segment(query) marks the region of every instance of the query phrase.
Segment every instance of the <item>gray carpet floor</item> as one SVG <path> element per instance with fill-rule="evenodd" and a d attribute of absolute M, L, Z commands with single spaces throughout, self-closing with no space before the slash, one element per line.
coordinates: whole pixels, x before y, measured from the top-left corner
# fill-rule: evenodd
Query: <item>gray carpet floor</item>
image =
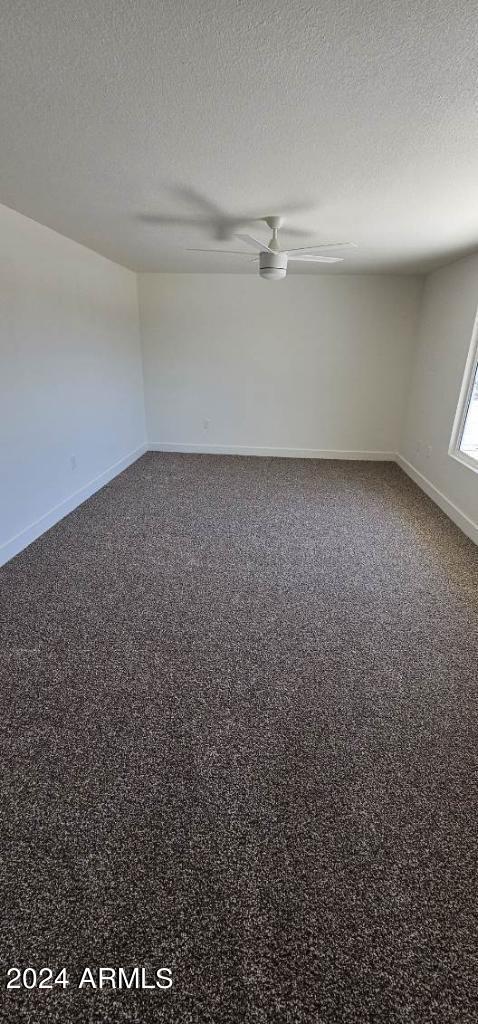
<path fill-rule="evenodd" d="M 478 551 L 393 464 L 148 454 L 7 565 L 0 573 L 1 618 L 2 958 L 5 966 L 67 968 L 68 988 L 2 991 L 2 1022 L 109 1022 L 336 1024 L 468 1024 L 478 1021 L 477 941 L 478 695 Z M 100 965 L 173 969 L 173 989 L 142 991 L 77 989 L 82 970 Z"/>

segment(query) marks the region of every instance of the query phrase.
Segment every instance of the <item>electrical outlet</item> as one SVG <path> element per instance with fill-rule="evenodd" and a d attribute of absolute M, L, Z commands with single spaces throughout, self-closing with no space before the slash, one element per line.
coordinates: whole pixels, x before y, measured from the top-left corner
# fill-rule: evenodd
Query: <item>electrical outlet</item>
<path fill-rule="evenodd" d="M 76 455 L 71 455 L 70 458 L 70 466 L 72 471 L 75 471 L 77 467 L 77 460 Z"/>
<path fill-rule="evenodd" d="M 204 431 L 208 431 L 210 425 L 210 421 L 208 418 L 204 418 L 202 422 L 203 428 Z"/>
<path fill-rule="evenodd" d="M 426 447 L 425 452 L 427 458 L 429 458 L 431 456 L 432 452 L 432 445 L 428 444 Z"/>

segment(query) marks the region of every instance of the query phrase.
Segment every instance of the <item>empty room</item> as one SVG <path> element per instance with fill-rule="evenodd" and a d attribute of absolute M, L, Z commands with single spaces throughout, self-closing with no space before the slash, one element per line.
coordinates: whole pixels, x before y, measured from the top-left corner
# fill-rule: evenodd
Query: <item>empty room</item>
<path fill-rule="evenodd" d="M 0 0 L 0 552 L 1 1022 L 24 1024 L 478 1024 L 478 12 L 468 0 L 370 0 Z"/>

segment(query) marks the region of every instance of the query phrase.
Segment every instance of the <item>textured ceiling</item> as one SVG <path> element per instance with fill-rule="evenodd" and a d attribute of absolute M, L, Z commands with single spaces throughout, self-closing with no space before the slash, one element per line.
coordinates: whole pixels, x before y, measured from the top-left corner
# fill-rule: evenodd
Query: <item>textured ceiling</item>
<path fill-rule="evenodd" d="M 359 244 L 340 267 L 345 270 L 416 270 L 435 265 L 478 247 L 477 9 L 473 0 L 347 0 L 30 0 L 1 0 L 1 136 L 0 201 L 125 265 L 140 270 L 256 272 L 243 258 L 186 253 L 187 246 L 240 247 L 225 240 L 230 218 L 266 214 L 305 203 L 312 212 L 296 211 L 289 223 L 311 230 L 306 239 L 351 239 Z M 251 224 L 252 231 L 267 239 L 267 228 Z M 160 216 L 157 225 L 147 221 L 152 214 Z M 311 274 L 324 270 L 298 266 Z"/>

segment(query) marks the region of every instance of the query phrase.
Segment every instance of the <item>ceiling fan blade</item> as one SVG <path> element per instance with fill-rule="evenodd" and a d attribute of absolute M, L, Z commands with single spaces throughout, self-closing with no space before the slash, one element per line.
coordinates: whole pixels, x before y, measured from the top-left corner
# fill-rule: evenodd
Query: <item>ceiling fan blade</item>
<path fill-rule="evenodd" d="M 268 244 L 263 242 L 259 240 L 253 236 L 246 234 L 237 234 L 234 236 L 261 251 L 275 252 L 270 248 Z"/>
<path fill-rule="evenodd" d="M 343 258 L 339 257 L 316 256 L 304 254 L 302 255 L 288 255 L 288 261 L 295 261 L 317 263 L 329 263 L 344 262 Z"/>
<path fill-rule="evenodd" d="M 322 243 L 312 243 L 308 246 L 307 246 L 286 250 L 291 253 L 301 253 L 299 252 L 308 253 L 320 249 L 354 248 L 356 248 L 358 244 L 351 242 L 326 242 Z"/>
<path fill-rule="evenodd" d="M 229 250 L 219 249 L 221 250 L 213 249 L 189 248 L 184 251 L 193 252 L 225 254 L 232 254 L 244 256 L 249 256 L 253 255 L 249 252 L 244 250 Z"/>

